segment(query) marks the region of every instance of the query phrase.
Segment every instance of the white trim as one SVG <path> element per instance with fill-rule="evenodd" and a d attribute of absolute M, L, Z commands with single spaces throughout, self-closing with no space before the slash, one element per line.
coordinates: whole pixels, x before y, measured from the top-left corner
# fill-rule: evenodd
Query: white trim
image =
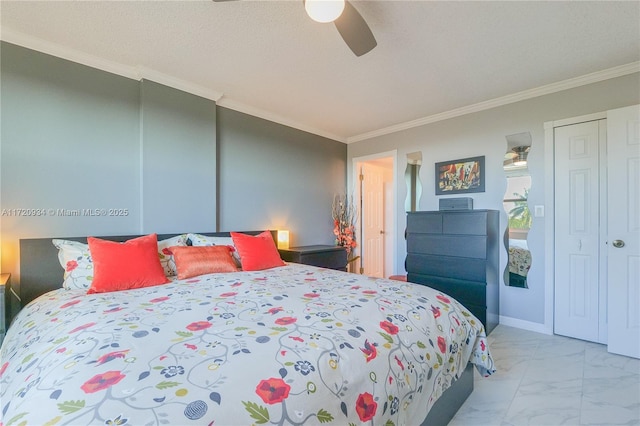
<path fill-rule="evenodd" d="M 23 34 L 3 27 L 0 38 L 4 41 L 70 61 L 135 80 L 147 79 L 176 89 L 212 100 L 217 101 L 222 97 L 222 93 L 207 88 L 142 66 L 131 66 L 108 60 L 28 35 Z"/>
<path fill-rule="evenodd" d="M 398 261 L 397 257 L 398 249 L 398 241 L 401 235 L 404 235 L 404 229 L 400 234 L 398 227 L 398 217 L 396 208 L 398 200 L 398 191 L 399 183 L 397 175 L 398 159 L 398 149 L 358 157 L 352 158 L 352 174 L 353 178 L 351 182 L 355 185 L 359 183 L 357 163 L 364 162 L 391 157 L 393 160 L 393 168 L 392 172 L 393 182 L 393 199 L 394 213 L 392 226 L 396 236 L 393 241 L 393 247 L 392 251 L 393 261 L 393 268 L 392 275 L 398 274 Z M 357 229 L 357 235 L 361 235 L 361 224 L 358 220 Z M 360 195 L 359 184 L 356 190 L 354 187 L 354 191 L 358 196 L 358 200 Z"/>
<path fill-rule="evenodd" d="M 428 124 L 472 113 L 490 109 L 509 104 L 586 85 L 638 72 L 640 72 L 640 61 L 636 61 L 631 63 L 573 78 L 493 99 L 455 109 L 399 124 L 353 136 L 347 138 L 346 143 L 352 143 Z"/>
<path fill-rule="evenodd" d="M 557 120 L 549 122 L 545 122 L 545 129 L 548 124 L 553 128 L 577 124 L 585 122 L 601 120 L 607 118 L 607 112 L 597 112 L 599 113 L 594 113 L 565 119 Z"/>
<path fill-rule="evenodd" d="M 545 195 L 545 226 L 544 230 L 545 240 L 545 246 L 544 250 L 545 256 L 545 291 L 544 298 L 545 302 L 544 309 L 544 326 L 550 330 L 554 330 L 554 301 L 555 259 L 554 239 L 555 233 L 554 223 L 555 221 L 555 203 L 554 198 L 555 190 L 554 167 L 554 122 L 544 122 L 545 135 L 544 144 L 544 163 L 545 171 L 544 175 Z"/>
<path fill-rule="evenodd" d="M 232 100 L 223 96 L 217 101 L 217 105 L 226 108 L 230 109 L 250 115 L 270 121 L 296 129 L 344 143 L 346 143 L 346 138 L 327 132 L 305 125 L 289 119 L 261 109 Z"/>
<path fill-rule="evenodd" d="M 499 316 L 499 324 L 502 325 L 516 328 L 535 332 L 548 335 L 553 335 L 553 330 L 548 328 L 545 324 L 536 323 L 519 319 L 503 316 Z"/>

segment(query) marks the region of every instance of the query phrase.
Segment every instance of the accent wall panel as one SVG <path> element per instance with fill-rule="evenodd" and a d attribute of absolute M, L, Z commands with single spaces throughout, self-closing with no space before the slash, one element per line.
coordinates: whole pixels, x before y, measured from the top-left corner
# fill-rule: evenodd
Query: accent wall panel
<path fill-rule="evenodd" d="M 219 230 L 239 230 L 273 228 L 285 228 L 291 230 L 292 246 L 324 244 L 335 244 L 331 211 L 334 194 L 344 194 L 346 182 L 346 144 L 229 109 L 218 107 L 218 162 L 220 185 L 219 194 Z"/>
<path fill-rule="evenodd" d="M 3 42 L 1 52 L 1 208 L 5 211 L 2 218 L 3 256 L 17 257 L 17 238 L 33 236 L 67 236 L 93 234 L 137 233 L 139 221 L 140 173 L 138 82 L 133 80 Z M 127 215 L 109 216 L 109 209 L 127 209 Z M 8 272 L 18 273 L 13 264 L 2 269 Z"/>
<path fill-rule="evenodd" d="M 147 80 L 142 80 L 140 84 L 142 136 L 142 233 L 154 232 L 165 233 L 189 231 L 214 231 L 216 227 L 216 105 L 213 101 Z"/>

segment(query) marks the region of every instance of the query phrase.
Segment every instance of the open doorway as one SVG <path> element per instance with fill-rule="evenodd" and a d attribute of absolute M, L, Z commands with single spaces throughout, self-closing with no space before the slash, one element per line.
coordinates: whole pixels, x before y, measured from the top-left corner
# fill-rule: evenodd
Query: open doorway
<path fill-rule="evenodd" d="M 396 199 L 395 173 L 396 153 L 392 152 L 354 159 L 354 173 L 355 191 L 359 214 L 358 226 L 359 248 L 359 258 L 356 270 L 362 274 L 375 277 L 387 277 L 394 274 L 395 266 L 395 246 L 397 242 L 395 213 Z"/>

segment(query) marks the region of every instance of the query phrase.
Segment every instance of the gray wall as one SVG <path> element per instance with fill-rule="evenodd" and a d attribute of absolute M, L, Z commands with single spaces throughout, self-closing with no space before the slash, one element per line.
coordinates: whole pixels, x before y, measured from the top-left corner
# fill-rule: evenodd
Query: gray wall
<path fill-rule="evenodd" d="M 346 181 L 346 145 L 338 142 L 218 106 L 219 189 L 219 228 L 223 230 L 279 228 L 290 229 L 291 245 L 334 244 L 333 227 L 331 209 L 334 194 L 344 193 Z"/>
<path fill-rule="evenodd" d="M 188 230 L 214 230 L 216 225 L 216 109 L 215 102 L 144 79 L 141 83 L 142 161 L 143 192 L 142 197 L 142 233 L 173 233 Z"/>
<path fill-rule="evenodd" d="M 346 177 L 346 148 L 344 144 L 223 108 L 217 113 L 215 102 L 146 80 L 136 81 L 2 42 L 0 78 L 1 91 L 0 190 L 0 243 L 2 249 L 2 271 L 13 273 L 12 282 L 19 282 L 18 239 L 62 236 L 138 234 L 156 232 L 199 232 L 221 230 L 290 229 L 294 244 L 332 244 L 331 203 L 334 194 L 344 192 Z M 65 216 L 60 210 L 127 209 L 125 216 Z M 15 216 L 12 209 L 44 209 L 46 216 Z"/>
<path fill-rule="evenodd" d="M 404 202 L 407 193 L 404 177 L 406 166 L 406 154 L 422 150 L 423 158 L 420 176 L 423 186 L 423 193 L 419 210 L 437 210 L 439 197 L 435 196 L 435 180 L 434 163 L 442 161 L 484 155 L 487 169 L 486 178 L 486 193 L 466 194 L 474 199 L 474 208 L 485 209 L 496 209 L 501 211 L 501 229 L 506 229 L 507 217 L 502 208 L 502 201 L 506 188 L 506 181 L 502 166 L 503 158 L 507 148 L 505 136 L 526 131 L 532 134 L 532 146 L 528 159 L 528 163 L 532 178 L 532 186 L 529 196 L 529 206 L 545 205 L 544 122 L 588 114 L 640 103 L 640 74 L 629 75 L 536 98 L 403 131 L 348 145 L 349 186 L 352 179 L 352 159 L 397 149 L 399 165 L 396 178 L 398 193 L 398 242 L 397 265 L 403 265 L 406 254 L 406 244 L 402 236 L 406 225 Z M 501 315 L 516 319 L 540 324 L 544 324 L 544 275 L 547 258 L 544 233 L 546 217 L 535 217 L 528 239 L 532 254 L 532 264 L 528 279 L 529 289 L 501 286 Z M 501 271 L 506 267 L 506 249 L 501 252 Z"/>
<path fill-rule="evenodd" d="M 1 157 L 0 161 L 1 187 L 3 272 L 15 271 L 15 264 L 5 263 L 5 257 L 13 263 L 17 260 L 17 238 L 54 234 L 59 235 L 130 233 L 139 231 L 140 213 L 140 167 L 138 82 L 2 42 L 1 55 Z M 101 208 L 128 208 L 128 215 L 119 217 L 65 216 L 57 209 L 96 209 Z M 14 216 L 3 209 L 45 209 L 46 216 Z"/>

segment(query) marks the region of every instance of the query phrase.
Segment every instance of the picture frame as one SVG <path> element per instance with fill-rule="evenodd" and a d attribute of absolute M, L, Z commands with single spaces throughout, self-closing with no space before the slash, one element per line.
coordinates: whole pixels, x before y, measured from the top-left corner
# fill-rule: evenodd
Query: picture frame
<path fill-rule="evenodd" d="M 436 195 L 442 195 L 468 193 L 485 192 L 485 156 L 478 156 L 435 163 L 435 175 L 436 181 L 435 185 Z"/>

